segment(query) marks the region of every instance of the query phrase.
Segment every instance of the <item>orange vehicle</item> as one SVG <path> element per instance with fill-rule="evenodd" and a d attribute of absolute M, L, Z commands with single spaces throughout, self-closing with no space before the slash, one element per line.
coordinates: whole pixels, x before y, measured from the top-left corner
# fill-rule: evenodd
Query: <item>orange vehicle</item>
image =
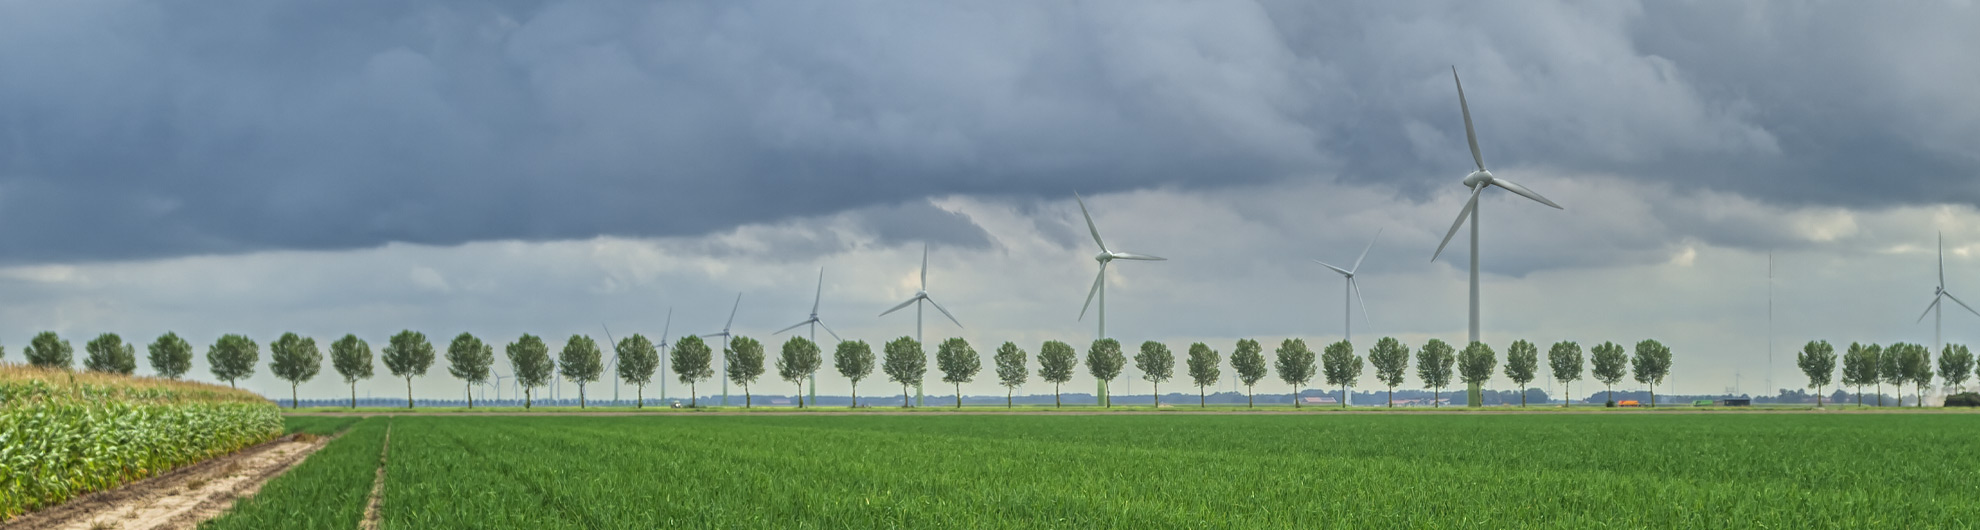
<path fill-rule="evenodd" d="M 1640 402 L 1636 400 L 1623 400 L 1617 403 L 1619 407 L 1640 407 Z"/>

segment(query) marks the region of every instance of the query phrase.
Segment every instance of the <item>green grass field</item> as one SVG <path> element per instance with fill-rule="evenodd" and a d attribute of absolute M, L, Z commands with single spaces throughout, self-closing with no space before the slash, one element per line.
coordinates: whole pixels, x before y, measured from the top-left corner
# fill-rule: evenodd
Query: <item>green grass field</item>
<path fill-rule="evenodd" d="M 1963 414 L 1787 414 L 1257 415 L 447 416 L 375 417 L 356 422 L 344 436 L 212 528 L 252 527 L 241 513 L 292 514 L 344 524 L 369 490 L 384 424 L 392 426 L 383 515 L 385 528 L 974 528 L 1329 527 L 1780 528 L 1961 527 L 1980 519 L 1980 463 L 1969 456 L 1980 416 Z M 292 429 L 321 429 L 339 418 L 292 417 Z"/>

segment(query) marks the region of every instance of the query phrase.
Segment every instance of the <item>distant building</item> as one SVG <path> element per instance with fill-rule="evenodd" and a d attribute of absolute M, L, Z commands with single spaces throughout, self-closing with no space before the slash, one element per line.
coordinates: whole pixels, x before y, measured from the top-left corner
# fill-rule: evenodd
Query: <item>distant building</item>
<path fill-rule="evenodd" d="M 1311 405 L 1316 404 L 1339 404 L 1339 401 L 1331 397 L 1317 397 L 1310 396 L 1302 398 L 1302 403 Z"/>

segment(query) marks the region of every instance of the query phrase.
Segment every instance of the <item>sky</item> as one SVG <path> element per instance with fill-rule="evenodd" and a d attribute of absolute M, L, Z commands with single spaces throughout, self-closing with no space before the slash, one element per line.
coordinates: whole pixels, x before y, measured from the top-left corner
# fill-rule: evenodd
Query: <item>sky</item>
<path fill-rule="evenodd" d="M 720 2 L 209 2 L 185 4 L 85 0 L 69 2 L 0 1 L 0 342 L 11 362 L 35 332 L 55 330 L 76 346 L 109 331 L 141 344 L 174 330 L 198 346 L 192 377 L 212 381 L 203 353 L 223 333 L 245 333 L 264 345 L 261 367 L 243 386 L 276 397 L 290 390 L 268 372 L 266 344 L 289 330 L 328 342 L 352 332 L 379 348 L 399 329 L 421 330 L 440 344 L 464 331 L 503 345 L 528 332 L 556 347 L 572 334 L 678 336 L 720 331 L 738 294 L 734 331 L 779 345 L 821 292 L 820 318 L 841 336 L 879 343 L 914 332 L 913 314 L 876 315 L 916 293 L 922 248 L 929 248 L 928 290 L 965 328 L 928 311 L 925 338 L 963 337 L 986 356 L 1005 340 L 1034 353 L 1048 339 L 1083 346 L 1095 338 L 1095 314 L 1079 315 L 1098 266 L 1074 193 L 1081 193 L 1110 249 L 1168 257 L 1164 262 L 1116 262 L 1108 271 L 1108 334 L 1132 348 L 1153 339 L 1180 353 L 1199 340 L 1228 355 L 1236 340 L 1302 338 L 1315 348 L 1343 338 L 1343 279 L 1312 260 L 1345 266 L 1374 240 L 1359 275 L 1367 306 L 1351 308 L 1358 350 L 1380 337 L 1463 342 L 1466 331 L 1466 235 L 1430 260 L 1468 195 L 1460 181 L 1472 168 L 1451 68 L 1461 75 L 1487 167 L 1565 207 L 1557 211 L 1495 188 L 1480 198 L 1483 340 L 1502 353 L 1511 341 L 1665 342 L 1676 360 L 1665 393 L 1804 387 L 1792 353 L 1809 340 L 1931 343 L 1936 237 L 1943 233 L 1946 288 L 1980 303 L 1980 102 L 1970 91 L 1980 84 L 1980 9 L 1968 2 L 1514 2 Z M 442 360 L 413 386 L 422 399 L 461 395 Z M 1980 341 L 1980 314 L 1945 313 L 1946 342 Z M 300 393 L 328 399 L 349 391 L 327 364 Z M 360 395 L 404 392 L 381 366 Z M 1002 393 L 988 369 L 965 393 Z M 827 371 L 818 391 L 843 395 L 848 383 Z M 1093 391 L 1084 371 L 1067 390 Z M 758 385 L 791 394 L 772 374 Z M 1258 392 L 1290 389 L 1273 377 Z M 877 376 L 861 394 L 886 393 Z"/>

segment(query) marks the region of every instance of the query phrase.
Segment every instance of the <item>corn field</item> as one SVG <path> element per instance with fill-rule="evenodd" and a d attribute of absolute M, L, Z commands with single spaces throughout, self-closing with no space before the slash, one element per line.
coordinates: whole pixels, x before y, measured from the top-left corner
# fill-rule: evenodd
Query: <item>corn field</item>
<path fill-rule="evenodd" d="M 0 365 L 0 520 L 160 473 L 272 439 L 282 432 L 282 418 L 274 404 L 249 393 L 203 384 Z"/>

